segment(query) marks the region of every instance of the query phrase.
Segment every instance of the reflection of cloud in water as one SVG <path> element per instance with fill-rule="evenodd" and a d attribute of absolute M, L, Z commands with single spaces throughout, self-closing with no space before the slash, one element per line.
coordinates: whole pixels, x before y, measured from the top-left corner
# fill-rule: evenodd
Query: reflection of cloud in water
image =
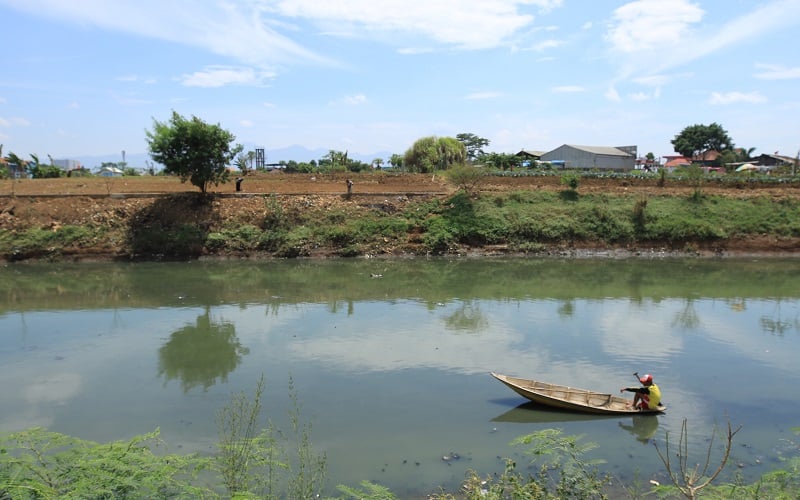
<path fill-rule="evenodd" d="M 18 385 L 19 389 L 18 394 L 25 403 L 21 405 L 12 403 L 12 407 L 23 411 L 13 414 L 6 412 L 0 423 L 0 429 L 10 432 L 32 427 L 50 427 L 55 420 L 49 409 L 49 405 L 65 405 L 81 391 L 83 384 L 83 377 L 76 373 L 62 372 L 56 373 L 31 375 L 29 380 L 27 377 Z"/>
<path fill-rule="evenodd" d="M 401 330 L 374 325 L 365 328 L 360 324 L 363 334 L 348 333 L 344 334 L 333 333 L 323 336 L 294 342 L 287 347 L 295 357 L 317 362 L 322 362 L 353 372 L 391 371 L 413 368 L 433 368 L 464 373 L 486 373 L 502 369 L 519 373 L 529 373 L 538 371 L 549 363 L 549 357 L 546 351 L 516 351 L 513 347 L 525 341 L 522 334 L 491 319 L 492 335 L 459 335 L 446 331 L 440 322 L 422 323 L 415 330 L 405 328 Z"/>
<path fill-rule="evenodd" d="M 73 373 L 54 373 L 49 375 L 33 379 L 30 384 L 22 388 L 22 393 L 26 401 L 31 404 L 52 403 L 63 404 L 78 394 L 82 385 L 82 378 L 79 374 Z"/>
<path fill-rule="evenodd" d="M 653 306 L 647 314 L 642 314 L 641 310 L 631 312 L 628 306 L 621 302 L 609 302 L 604 305 L 602 317 L 598 320 L 597 324 L 602 333 L 602 340 L 603 350 L 607 353 L 625 358 L 647 361 L 663 361 L 673 354 L 682 352 L 683 342 L 676 332 L 670 328 L 670 318 L 675 314 L 666 304 L 659 306 Z"/>

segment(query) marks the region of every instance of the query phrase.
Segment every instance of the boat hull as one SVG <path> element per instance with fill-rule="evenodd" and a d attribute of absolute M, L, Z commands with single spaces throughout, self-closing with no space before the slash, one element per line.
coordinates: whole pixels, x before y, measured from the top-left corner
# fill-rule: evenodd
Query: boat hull
<path fill-rule="evenodd" d="M 651 410 L 637 410 L 630 406 L 631 400 L 610 394 L 597 392 L 565 386 L 508 376 L 492 372 L 491 375 L 520 395 L 538 404 L 563 410 L 594 414 L 656 414 L 665 412 L 666 407 L 662 406 Z"/>

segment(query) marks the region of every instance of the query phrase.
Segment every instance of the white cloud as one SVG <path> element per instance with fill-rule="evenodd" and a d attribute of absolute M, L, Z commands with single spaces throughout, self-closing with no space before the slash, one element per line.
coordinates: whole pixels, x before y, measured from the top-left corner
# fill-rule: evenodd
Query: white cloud
<path fill-rule="evenodd" d="M 421 35 L 436 42 L 467 49 L 475 49 L 495 47 L 506 43 L 521 30 L 531 25 L 534 19 L 531 14 L 523 13 L 521 7 L 534 6 L 545 12 L 562 6 L 562 0 L 445 0 L 435 1 L 385 0 L 378 2 L 371 0 L 342 0 L 335 2 L 321 2 L 317 0 L 284 0 L 274 6 L 273 10 L 285 16 L 313 20 L 326 32 L 342 31 L 345 26 L 350 26 L 349 32 L 365 37 L 379 33 L 383 36 L 388 32 L 409 35 Z"/>
<path fill-rule="evenodd" d="M 275 24 L 266 15 L 274 9 L 270 0 L 256 0 L 248 2 L 199 2 L 148 0 L 117 0 L 113 2 L 94 0 L 67 2 L 60 0 L 26 0 L 12 2 L 14 8 L 38 15 L 44 15 L 58 20 L 99 27 L 110 30 L 202 48 L 215 54 L 233 58 L 244 63 L 266 68 L 276 64 L 294 64 L 308 62 L 331 64 L 330 60 L 318 55 L 275 30 Z"/>
<path fill-rule="evenodd" d="M 675 45 L 685 39 L 691 25 L 700 21 L 704 12 L 699 6 L 686 0 L 639 0 L 625 4 L 613 12 L 612 23 L 607 34 L 607 39 L 611 44 L 613 49 L 625 53 L 647 51 L 656 48 Z"/>
<path fill-rule="evenodd" d="M 746 93 L 734 91 L 726 93 L 712 92 L 708 102 L 712 105 L 726 105 L 740 103 L 758 104 L 767 102 L 767 98 L 757 91 Z"/>
<path fill-rule="evenodd" d="M 368 102 L 366 95 L 362 94 L 355 94 L 351 95 L 347 95 L 335 101 L 331 102 L 332 105 L 341 104 L 349 106 L 357 106 L 365 104 Z"/>
<path fill-rule="evenodd" d="M 253 68 L 232 67 L 220 66 L 214 66 L 194 73 L 181 76 L 182 85 L 193 87 L 220 87 L 228 85 L 242 85 L 261 86 L 265 85 L 266 81 L 274 77 L 274 73 L 262 71 L 258 71 Z"/>
<path fill-rule="evenodd" d="M 576 85 L 567 85 L 561 86 L 552 87 L 552 91 L 556 93 L 576 93 L 585 92 L 586 90 L 584 87 Z"/>
<path fill-rule="evenodd" d="M 0 126 L 5 128 L 20 127 L 25 127 L 30 125 L 29 121 L 23 118 L 19 117 L 13 117 L 6 119 L 0 117 Z"/>
<path fill-rule="evenodd" d="M 154 78 L 150 77 L 146 78 L 133 74 L 129 75 L 123 75 L 116 78 L 117 81 L 126 82 L 141 82 L 147 84 L 153 84 L 158 81 Z"/>
<path fill-rule="evenodd" d="M 536 51 L 537 52 L 541 52 L 548 49 L 555 48 L 560 46 L 564 43 L 558 40 L 548 39 L 549 40 L 544 40 L 538 43 L 533 45 L 530 50 Z"/>
<path fill-rule="evenodd" d="M 800 66 L 792 67 L 786 67 L 778 65 L 764 64 L 756 64 L 756 68 L 763 70 L 754 76 L 759 79 L 771 80 L 800 79 Z"/>
<path fill-rule="evenodd" d="M 244 119 L 240 121 L 240 124 L 241 126 L 249 128 L 253 126 L 254 124 L 251 120 L 245 119 Z"/>
<path fill-rule="evenodd" d="M 429 53 L 433 52 L 433 48 L 419 48 L 408 47 L 402 48 L 397 50 L 398 53 L 404 55 L 413 55 L 418 54 Z"/>
<path fill-rule="evenodd" d="M 609 87 L 605 94 L 604 94 L 607 99 L 611 101 L 617 102 L 621 101 L 621 97 L 617 91 L 614 87 Z"/>
<path fill-rule="evenodd" d="M 5 104 L 7 102 L 5 98 L 1 97 L 0 98 L 0 104 Z"/>
<path fill-rule="evenodd" d="M 478 100 L 495 99 L 501 97 L 502 93 L 494 91 L 486 91 L 482 92 L 477 92 L 466 95 L 464 99 L 471 100 Z"/>
<path fill-rule="evenodd" d="M 768 37 L 777 30 L 800 24 L 800 2 L 796 0 L 775 0 L 759 3 L 757 7 L 728 21 L 715 18 L 704 21 L 701 30 L 700 21 L 704 19 L 705 13 L 698 3 L 687 0 L 635 0 L 620 7 L 614 11 L 605 36 L 609 45 L 611 62 L 620 68 L 614 84 L 634 76 L 641 77 L 648 73 L 661 74 L 670 69 L 688 65 L 699 59 L 737 44 L 747 43 L 759 38 Z"/>
<path fill-rule="evenodd" d="M 76 101 L 74 101 L 67 104 L 66 108 L 71 110 L 75 110 L 80 109 L 80 106 L 78 102 Z"/>

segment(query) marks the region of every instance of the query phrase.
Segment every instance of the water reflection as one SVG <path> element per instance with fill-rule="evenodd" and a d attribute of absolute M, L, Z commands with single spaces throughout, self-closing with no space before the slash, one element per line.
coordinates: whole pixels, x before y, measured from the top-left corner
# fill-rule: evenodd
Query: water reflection
<path fill-rule="evenodd" d="M 209 307 L 206 306 L 204 314 L 198 316 L 194 325 L 187 325 L 172 333 L 169 340 L 159 349 L 158 375 L 165 377 L 165 383 L 180 378 L 182 390 L 186 393 L 195 387 L 202 386 L 205 391 L 216 383 L 218 379 L 222 383 L 227 382 L 227 376 L 240 364 L 243 355 L 249 354 L 249 349 L 241 345 L 236 335 L 236 329 L 233 323 L 225 321 L 212 321 Z"/>
<path fill-rule="evenodd" d="M 543 424 L 541 428 L 549 427 L 553 424 L 563 424 L 586 421 L 619 420 L 618 426 L 627 431 L 639 442 L 646 444 L 655 436 L 659 426 L 658 415 L 635 415 L 631 416 L 609 415 L 597 415 L 563 411 L 551 408 L 532 402 L 526 402 L 495 417 L 490 421 L 501 423 L 532 424 Z"/>
<path fill-rule="evenodd" d="M 633 415 L 631 424 L 626 424 L 622 422 L 618 423 L 619 427 L 631 433 L 637 440 L 643 444 L 647 445 L 655 435 L 659 427 L 658 417 L 653 415 Z"/>
<path fill-rule="evenodd" d="M 464 303 L 444 318 L 444 324 L 448 330 L 459 331 L 464 331 L 476 333 L 486 329 L 489 325 L 489 321 L 480 309 L 479 305 L 472 301 L 464 302 Z"/>
<path fill-rule="evenodd" d="M 497 456 L 509 456 L 508 443 L 518 435 L 553 426 L 600 444 L 600 455 L 614 471 L 630 471 L 633 463 L 643 477 L 663 466 L 652 450 L 639 444 L 678 431 L 685 417 L 698 435 L 708 435 L 715 423 L 729 416 L 733 424 L 744 424 L 736 462 L 754 463 L 750 454 L 769 456 L 796 423 L 800 316 L 800 261 L 644 261 L 433 259 L 408 261 L 368 260 L 80 265 L 0 267 L 0 377 L 11 390 L 0 392 L 0 430 L 18 430 L 34 423 L 102 442 L 160 427 L 167 441 L 192 451 L 205 450 L 217 434 L 213 416 L 234 390 L 249 389 L 262 373 L 275 388 L 291 373 L 307 415 L 314 421 L 314 439 L 331 459 L 331 483 L 356 484 L 367 477 L 392 487 L 412 487 L 403 498 L 445 485 L 457 488 L 467 468 L 492 473 L 498 466 Z M 588 417 L 517 406 L 520 398 L 495 403 L 508 392 L 488 375 L 497 371 L 610 393 L 631 382 L 632 371 L 653 372 L 669 403 L 669 413 L 649 421 L 631 417 Z M 269 405 L 269 419 L 287 414 L 282 402 Z M 470 460 L 442 462 L 442 454 L 454 450 Z M 696 451 L 705 453 L 705 442 L 697 439 Z"/>

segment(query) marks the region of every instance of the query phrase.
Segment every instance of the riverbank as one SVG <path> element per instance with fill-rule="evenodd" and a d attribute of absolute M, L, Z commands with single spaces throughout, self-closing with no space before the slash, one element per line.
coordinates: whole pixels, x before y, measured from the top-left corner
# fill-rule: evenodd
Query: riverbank
<path fill-rule="evenodd" d="M 502 255 L 544 255 L 574 257 L 655 258 L 676 255 L 721 256 L 795 256 L 800 249 L 800 189 L 794 184 L 743 182 L 707 182 L 700 186 L 673 180 L 660 186 L 656 178 L 582 178 L 576 191 L 565 190 L 558 175 L 485 177 L 469 196 L 458 191 L 441 176 L 387 173 L 348 174 L 265 174 L 247 177 L 238 193 L 230 183 L 217 186 L 205 197 L 171 177 L 5 180 L 0 187 L 0 259 L 7 261 L 42 260 L 152 260 L 250 258 L 408 257 L 442 255 L 473 256 Z M 354 181 L 353 194 L 346 193 L 346 178 Z"/>

